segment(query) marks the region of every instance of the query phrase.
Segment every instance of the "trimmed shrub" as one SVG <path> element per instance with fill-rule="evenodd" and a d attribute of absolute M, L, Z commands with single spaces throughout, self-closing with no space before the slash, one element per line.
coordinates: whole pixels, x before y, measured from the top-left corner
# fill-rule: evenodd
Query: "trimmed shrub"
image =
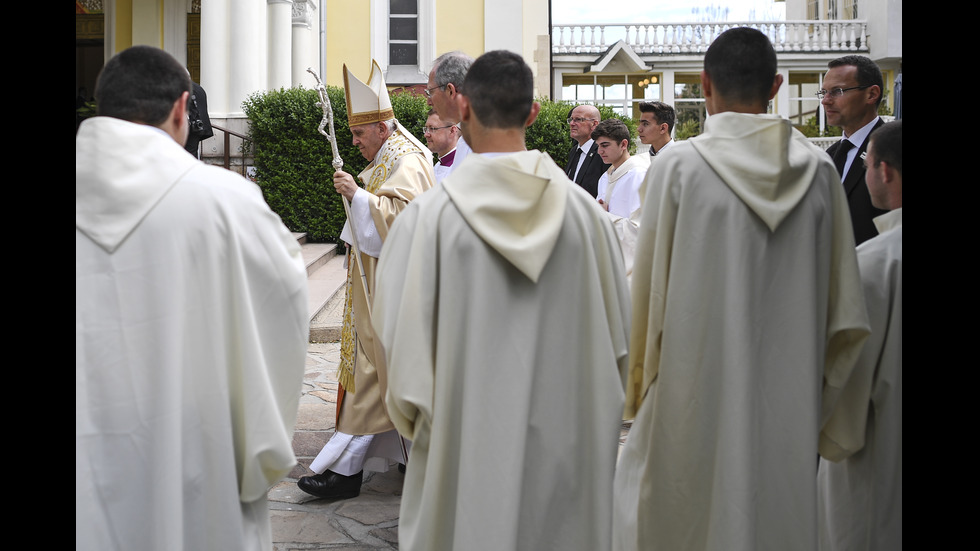
<path fill-rule="evenodd" d="M 334 189 L 331 147 L 326 137 L 319 133 L 318 127 L 323 117 L 322 109 L 316 105 L 320 98 L 316 90 L 299 87 L 253 94 L 242 105 L 249 122 L 249 138 L 254 145 L 255 180 L 260 187 L 267 202 L 291 231 L 305 232 L 311 242 L 340 242 L 339 236 L 346 218 L 341 197 Z M 343 88 L 326 87 L 334 118 L 334 126 L 340 157 L 344 161 L 343 170 L 356 176 L 369 164 L 352 143 L 352 136 L 348 126 Z M 420 136 L 428 108 L 424 97 L 406 93 L 390 95 L 395 115 L 406 128 Z"/>
<path fill-rule="evenodd" d="M 333 188 L 332 152 L 329 142 L 317 129 L 323 117 L 317 90 L 299 87 L 252 94 L 243 104 L 243 111 L 249 119 L 249 139 L 254 146 L 255 179 L 270 207 L 291 231 L 306 233 L 310 242 L 340 243 L 339 236 L 346 218 L 341 197 Z M 536 149 L 548 153 L 560 167 L 564 167 L 572 144 L 566 120 L 573 104 L 539 99 L 542 109 L 536 121 L 527 129 L 526 144 L 528 149 Z M 369 164 L 352 144 L 352 137 L 348 125 L 343 88 L 327 86 L 327 93 L 331 104 L 339 153 L 344 162 L 343 170 L 356 176 Z M 400 123 L 424 143 L 423 130 L 429 108 L 424 97 L 408 92 L 392 92 L 390 96 L 395 114 Z M 633 119 L 616 114 L 611 107 L 601 106 L 599 110 L 603 119 L 612 117 L 621 118 L 635 137 L 636 125 Z M 635 153 L 637 140 L 633 139 L 629 150 Z"/>
<path fill-rule="evenodd" d="M 526 148 L 535 149 L 548 153 L 559 167 L 564 168 L 568 161 L 568 155 L 573 145 L 573 141 L 570 136 L 567 121 L 570 111 L 577 105 L 567 101 L 556 102 L 546 99 L 540 98 L 536 101 L 541 102 L 541 111 L 533 124 L 527 128 L 526 137 Z M 631 154 L 635 153 L 638 140 L 636 136 L 636 123 L 632 118 L 623 116 L 615 112 L 610 106 L 598 106 L 602 119 L 617 118 L 623 121 L 629 129 L 631 137 L 630 148 Z"/>

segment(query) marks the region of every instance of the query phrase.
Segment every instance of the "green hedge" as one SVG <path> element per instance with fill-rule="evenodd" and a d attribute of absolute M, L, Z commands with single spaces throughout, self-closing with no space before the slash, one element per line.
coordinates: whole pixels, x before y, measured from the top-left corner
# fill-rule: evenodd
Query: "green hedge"
<path fill-rule="evenodd" d="M 567 164 L 568 154 L 572 147 L 573 142 L 570 136 L 567 121 L 569 113 L 576 104 L 565 101 L 557 102 L 542 98 L 536 100 L 541 103 L 541 110 L 535 122 L 526 131 L 526 145 L 528 149 L 535 149 L 549 153 L 553 160 L 562 168 Z M 630 152 L 635 154 L 637 141 L 636 135 L 636 123 L 632 118 L 621 115 L 608 106 L 598 106 L 602 119 L 617 118 L 623 121 L 629 129 L 631 137 Z"/>
<path fill-rule="evenodd" d="M 311 242 L 338 242 L 345 217 L 341 198 L 334 190 L 332 180 L 332 155 L 329 143 L 317 130 L 323 114 L 316 104 L 319 98 L 315 89 L 291 88 L 253 94 L 242 105 L 249 122 L 249 139 L 254 145 L 255 178 L 272 210 L 276 212 L 291 231 L 305 232 Z M 572 145 L 566 121 L 572 103 L 539 99 L 543 107 L 535 123 L 527 129 L 526 147 L 546 152 L 563 168 Z M 339 87 L 326 87 L 333 111 L 335 129 L 340 155 L 344 162 L 343 170 L 356 175 L 369 164 L 351 143 L 352 137 L 348 127 L 343 89 Z M 424 97 L 410 93 L 391 93 L 391 99 L 396 118 L 424 144 L 422 129 L 429 108 Z M 602 118 L 621 118 L 635 137 L 636 124 L 632 119 L 615 114 L 610 107 L 599 107 Z M 630 150 L 635 153 L 635 140 Z"/>

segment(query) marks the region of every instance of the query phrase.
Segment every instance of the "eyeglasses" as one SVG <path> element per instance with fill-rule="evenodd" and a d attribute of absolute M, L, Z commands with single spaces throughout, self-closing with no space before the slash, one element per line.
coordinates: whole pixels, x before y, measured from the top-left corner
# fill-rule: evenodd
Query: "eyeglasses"
<path fill-rule="evenodd" d="M 436 130 L 454 127 L 456 125 L 446 125 L 448 126 L 438 127 L 423 127 L 423 133 L 434 133 Z"/>
<path fill-rule="evenodd" d="M 567 123 L 570 124 L 573 122 L 581 124 L 581 123 L 589 121 L 594 121 L 595 119 L 579 117 L 571 117 L 567 119 Z"/>
<path fill-rule="evenodd" d="M 862 157 L 862 162 L 863 168 L 867 169 L 871 167 L 877 168 L 883 161 L 877 160 L 873 160 L 870 164 L 866 157 Z"/>
<path fill-rule="evenodd" d="M 433 96 L 432 95 L 431 91 L 439 89 L 444 88 L 448 85 L 448 83 L 446 84 L 437 86 L 430 88 L 424 89 L 424 93 L 427 98 L 431 98 Z"/>
<path fill-rule="evenodd" d="M 842 97 L 845 92 L 858 89 L 864 89 L 869 87 L 873 85 L 864 85 L 862 86 L 858 86 L 847 88 L 834 88 L 828 91 L 823 89 L 819 90 L 816 94 L 818 98 L 822 100 L 824 97 L 829 95 L 832 98 Z"/>

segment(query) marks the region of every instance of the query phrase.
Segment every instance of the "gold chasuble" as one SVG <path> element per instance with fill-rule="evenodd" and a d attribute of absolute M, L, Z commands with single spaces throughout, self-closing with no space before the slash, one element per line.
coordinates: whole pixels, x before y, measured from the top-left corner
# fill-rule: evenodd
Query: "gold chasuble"
<path fill-rule="evenodd" d="M 394 219 L 413 199 L 435 184 L 430 151 L 395 119 L 381 69 L 374 61 L 368 83 L 360 82 L 344 65 L 344 76 L 348 121 L 351 126 L 386 122 L 394 126 L 392 134 L 383 143 L 371 162 L 358 176 L 368 194 L 369 222 L 364 216 L 363 207 L 359 207 L 361 215 L 353 214 L 358 232 L 351 231 L 352 236 L 377 237 L 383 242 Z M 339 389 L 336 430 L 353 435 L 379 434 L 393 429 L 384 406 L 386 379 L 384 366 L 371 322 L 369 298 L 373 292 L 377 258 L 361 250 L 360 259 L 348 258 L 348 272 L 341 343 L 341 358 L 338 374 Z"/>
<path fill-rule="evenodd" d="M 376 434 L 393 428 L 384 410 L 383 403 L 385 387 L 383 374 L 378 372 L 374 332 L 370 324 L 369 309 L 357 261 L 350 257 L 348 264 L 348 273 L 338 381 L 347 396 L 340 402 L 337 428 L 348 434 Z M 364 184 L 364 189 L 373 195 L 370 202 L 371 216 L 379 236 L 384 240 L 395 217 L 413 198 L 433 186 L 434 177 L 428 155 L 406 136 L 407 132 L 398 124 L 398 129 L 382 146 L 375 159 L 358 177 Z M 362 252 L 361 262 L 365 271 L 369 294 L 373 293 L 377 259 Z"/>

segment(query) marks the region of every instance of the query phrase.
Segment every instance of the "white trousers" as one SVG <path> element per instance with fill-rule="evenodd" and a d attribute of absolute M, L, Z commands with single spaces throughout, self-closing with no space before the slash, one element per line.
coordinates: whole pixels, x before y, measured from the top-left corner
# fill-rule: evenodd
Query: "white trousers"
<path fill-rule="evenodd" d="M 404 439 L 405 449 L 402 448 L 402 440 L 394 429 L 386 432 L 374 435 L 351 435 L 337 431 L 333 435 L 310 465 L 310 469 L 318 474 L 329 470 L 345 476 L 353 475 L 363 470 L 379 472 L 386 472 L 391 465 L 399 463 L 407 464 L 407 454 L 410 447 L 410 441 Z"/>

